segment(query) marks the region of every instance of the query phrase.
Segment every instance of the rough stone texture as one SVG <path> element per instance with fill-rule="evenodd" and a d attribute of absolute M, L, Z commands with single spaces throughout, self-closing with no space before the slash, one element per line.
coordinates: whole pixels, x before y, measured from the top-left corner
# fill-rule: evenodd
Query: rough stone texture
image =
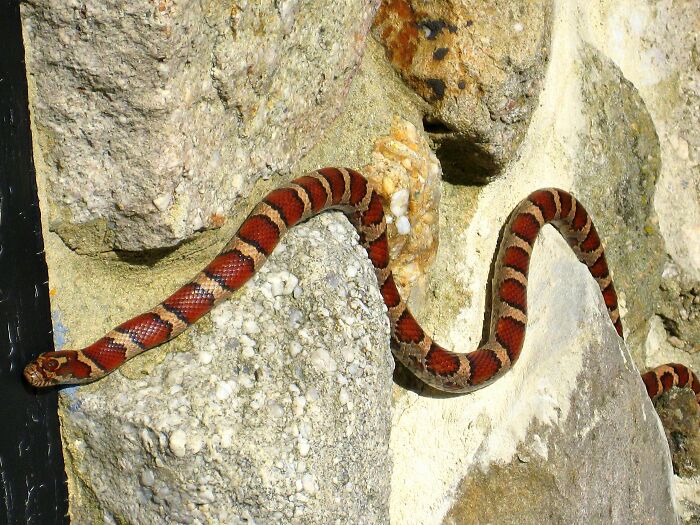
<path fill-rule="evenodd" d="M 537 242 L 531 266 L 529 309 L 532 315 L 522 355 L 512 371 L 494 385 L 465 397 L 402 394 L 395 404 L 391 446 L 396 459 L 391 489 L 397 493 L 422 495 L 409 501 L 392 498 L 392 523 L 433 524 L 517 524 L 572 523 L 667 524 L 676 522 L 671 498 L 669 453 L 663 433 L 628 352 L 612 328 L 597 287 L 583 266 L 577 262 L 560 236 L 548 228 L 543 242 Z"/>
<path fill-rule="evenodd" d="M 553 523 L 606 522 L 609 510 L 619 523 L 674 523 L 669 456 L 648 403 L 636 388 L 638 380 L 630 359 L 623 366 L 611 340 L 591 342 L 587 339 L 610 328 L 605 321 L 597 328 L 590 312 L 578 311 L 575 328 L 563 322 L 569 310 L 599 299 L 581 293 L 581 281 L 592 282 L 584 270 L 559 281 L 561 261 L 551 253 L 536 252 L 533 269 L 555 258 L 546 271 L 558 284 L 538 284 L 533 276 L 529 287 L 532 317 L 553 315 L 549 323 L 530 320 L 523 356 L 511 373 L 471 401 L 451 398 L 437 403 L 399 392 L 392 438 L 395 464 L 392 500 L 393 523 L 420 523 L 458 523 L 541 523 L 544 515 Z M 445 183 L 441 211 L 441 243 L 420 319 L 439 340 L 460 351 L 473 350 L 481 339 L 490 265 L 501 225 L 517 201 L 536 188 L 552 185 L 576 190 L 594 215 L 601 235 L 612 250 L 611 266 L 627 302 L 657 298 L 661 269 L 658 259 L 662 245 L 647 228 L 654 218 L 649 205 L 658 168 L 658 143 L 647 111 L 634 88 L 604 56 L 573 38 L 581 15 L 572 2 L 560 8 L 553 27 L 551 62 L 539 108 L 534 114 L 517 162 L 510 165 L 497 180 L 481 190 Z M 624 325 L 639 323 L 654 310 L 645 304 L 641 315 L 624 310 Z M 412 450 L 410 443 L 431 443 L 435 451 Z M 572 417 L 564 410 L 547 411 L 548 404 L 570 406 Z M 416 491 L 425 495 L 411 507 L 404 504 Z M 520 389 L 508 387 L 508 381 L 533 381 Z M 513 494 L 525 503 L 513 514 Z M 484 441 L 494 443 L 491 456 L 482 451 Z M 612 510 L 598 505 L 602 495 L 613 504 Z M 619 453 L 623 468 L 610 467 Z M 525 450 L 528 464 L 513 457 Z M 636 496 L 645 491 L 653 504 L 646 508 L 645 496 Z M 544 449 L 546 461 L 532 453 Z M 496 430 L 510 424 L 509 435 Z M 579 501 L 581 493 L 587 503 L 582 511 Z M 550 346 L 560 336 L 568 342 Z M 536 406 L 529 411 L 522 407 L 531 401 Z M 643 403 L 646 420 L 639 413 L 639 403 Z M 625 415 L 617 422 L 620 405 Z M 640 262 L 628 263 L 633 254 Z"/>
<path fill-rule="evenodd" d="M 660 417 L 671 453 L 673 467 L 676 474 L 683 477 L 689 477 L 696 476 L 700 469 L 700 408 L 693 392 L 687 389 L 673 389 L 669 392 L 665 393 L 653 403 Z"/>
<path fill-rule="evenodd" d="M 700 281 L 693 278 L 689 273 L 682 271 L 675 262 L 668 261 L 664 268 L 661 285 L 661 299 L 657 305 L 656 313 L 663 322 L 667 342 L 682 352 L 697 355 L 700 351 Z"/>
<path fill-rule="evenodd" d="M 373 33 L 383 42 L 389 59 L 403 77 L 430 105 L 426 117 L 426 129 L 436 144 L 446 178 L 463 182 L 485 181 L 499 173 L 514 155 L 526 133 L 532 112 L 537 104 L 548 53 L 552 3 L 545 0 L 530 1 L 502 0 L 487 2 L 476 0 L 435 0 L 428 2 L 409 0 L 384 0 L 375 19 Z"/>
<path fill-rule="evenodd" d="M 625 0 L 616 2 L 600 1 L 586 5 L 582 12 L 588 20 L 589 38 L 618 64 L 624 74 L 639 90 L 653 118 L 661 145 L 662 167 L 654 205 L 659 215 L 659 227 L 665 239 L 669 253 L 679 266 L 697 280 L 700 279 L 700 249 L 696 241 L 700 222 L 700 158 L 698 152 L 700 141 L 698 102 L 700 95 L 700 77 L 697 30 L 700 19 L 696 1 L 691 0 L 648 2 L 644 0 Z"/>
<path fill-rule="evenodd" d="M 394 389 L 393 474 L 389 474 L 384 444 L 387 392 L 378 388 L 358 393 L 353 411 L 340 409 L 341 387 L 334 376 L 316 371 L 313 344 L 284 325 L 299 310 L 308 314 L 309 330 L 318 328 L 316 341 L 330 336 L 328 352 L 341 367 L 346 324 L 336 312 L 352 303 L 337 296 L 339 289 L 301 282 L 302 296 L 281 296 L 278 311 L 264 292 L 240 294 L 236 306 L 226 304 L 189 334 L 145 355 L 110 378 L 91 387 L 66 391 L 63 404 L 73 514 L 88 523 L 127 518 L 134 501 L 161 517 L 173 509 L 216 523 L 222 512 L 267 512 L 273 504 L 311 512 L 320 502 L 342 522 L 388 522 L 383 505 L 389 503 L 392 523 L 521 523 L 600 522 L 633 523 L 674 523 L 671 493 L 687 523 L 700 508 L 700 483 L 672 477 L 668 449 L 632 364 L 603 313 L 596 286 L 562 243 L 548 235 L 535 251 L 530 288 L 531 319 L 523 355 L 512 372 L 487 389 L 461 398 L 434 398 L 409 381 Z M 481 338 L 491 261 L 500 229 L 513 206 L 534 188 L 552 185 L 575 190 L 596 218 L 627 307 L 622 322 L 639 334 L 651 314 L 644 350 L 649 364 L 686 359 L 666 329 L 668 316 L 688 335 L 692 325 L 680 323 L 682 306 L 692 313 L 695 304 L 649 309 L 664 293 L 657 291 L 660 247 L 656 233 L 687 231 L 671 222 L 673 205 L 660 209 L 657 179 L 681 182 L 681 171 L 665 172 L 670 145 L 677 144 L 657 127 L 675 106 L 664 106 L 665 86 L 689 89 L 673 82 L 681 73 L 656 79 L 663 52 L 645 47 L 677 13 L 666 0 L 653 4 L 662 17 L 637 18 L 653 8 L 643 0 L 555 1 L 549 60 L 537 109 L 510 129 L 527 129 L 516 156 L 491 184 L 475 189 L 454 176 L 444 184 L 440 216 L 440 247 L 423 300 L 412 301 L 422 322 L 441 341 L 460 350 L 473 350 Z M 87 343 L 121 321 L 162 299 L 210 258 L 239 221 L 233 219 L 219 231 L 206 232 L 168 254 L 142 258 L 121 253 L 87 257 L 72 252 L 54 232 L 46 234 L 57 343 Z M 341 114 L 310 152 L 293 167 L 295 175 L 322 165 L 362 166 L 368 163 L 376 138 L 386 135 L 396 115 L 411 121 L 420 131 L 422 117 L 438 111 L 410 91 L 384 58 L 384 50 L 371 38 Z M 332 248 L 299 248 L 297 264 L 289 251 L 276 255 L 279 269 L 259 277 L 249 289 L 285 289 L 291 274 L 300 279 L 317 262 L 341 274 L 348 254 L 335 243 Z M 298 433 L 290 423 L 310 419 L 313 438 L 305 472 L 294 471 L 300 490 L 280 478 L 269 490 L 261 476 L 299 464 Z M 345 500 L 323 489 L 339 485 L 337 464 L 316 469 L 309 458 L 317 451 L 355 463 L 361 484 Z M 201 156 L 244 139 L 215 119 L 196 150 Z M 314 82 L 268 95 L 267 107 L 317 99 Z M 296 133 L 287 120 L 271 121 L 244 138 L 273 149 L 271 138 Z M 290 419 L 274 420 L 268 401 L 297 379 L 299 367 L 310 379 L 296 392 L 284 390 Z M 372 336 L 386 328 L 376 294 L 354 326 Z M 35 134 L 40 181 L 45 203 L 56 187 L 41 180 L 54 174 L 42 132 Z M 369 422 L 362 446 L 377 447 L 353 457 L 355 444 L 340 435 L 352 415 Z M 475 28 L 499 50 L 513 43 L 506 16 L 488 34 L 487 24 Z M 309 224 L 302 238 L 348 241 L 346 226 L 326 236 L 326 218 Z M 361 378 L 349 380 L 348 390 L 390 370 L 384 354 L 375 354 Z M 217 419 L 199 416 L 220 413 L 237 422 L 231 448 L 222 449 Z M 529 45 L 540 36 L 546 42 L 547 15 L 534 14 L 522 27 Z M 112 440 L 120 451 L 111 451 L 84 430 L 96 426 L 130 438 Z M 113 245 L 79 228 L 81 250 L 94 253 Z M 268 314 L 290 333 L 251 334 L 249 320 L 262 327 Z M 664 266 L 664 282 L 692 266 L 691 245 L 687 256 Z M 348 285 L 374 295 L 373 277 L 365 265 Z M 269 340 L 279 349 L 297 342 L 310 359 L 269 351 Z M 278 181 L 269 180 L 253 187 L 247 206 Z M 150 428 L 146 435 L 157 436 L 151 453 L 133 428 Z M 99 479 L 104 471 L 115 473 L 109 483 L 123 492 L 113 497 Z M 56 207 L 43 207 L 51 225 L 65 222 Z M 202 111 L 223 103 L 217 96 L 201 100 Z M 179 376 L 178 367 L 192 367 L 192 385 Z M 687 205 L 693 194 L 689 190 L 674 202 L 677 209 Z M 133 163 L 141 162 L 132 144 L 123 148 Z M 655 183 L 658 226 L 649 205 Z M 158 230 L 159 245 L 168 245 L 171 232 Z M 45 127 L 40 108 L 33 112 L 37 129 Z M 693 289 L 692 279 L 677 289 L 680 296 Z M 97 98 L 102 91 L 91 86 L 83 96 Z M 243 173 L 229 158 L 226 173 Z M 257 167 L 261 157 L 235 161 Z M 101 159 L 98 149 L 84 153 L 85 158 Z M 320 15 L 325 23 L 342 5 Z M 378 498 L 364 504 L 365 489 Z M 195 507 L 178 506 L 186 495 Z M 514 497 L 524 505 L 513 515 Z M 600 498 L 613 503 L 610 509 L 599 506 Z M 429 131 L 447 131 L 426 121 Z M 444 166 L 452 161 L 438 148 Z M 90 200 L 88 187 L 75 189 Z M 691 46 L 679 43 L 679 57 Z M 362 38 L 338 45 L 361 45 Z M 201 169 L 191 184 L 201 184 Z M 216 452 L 229 461 L 216 463 Z M 140 70 L 130 81 L 142 82 Z M 146 93 L 138 83 L 135 97 Z M 217 371 L 220 351 L 225 365 Z M 37 13 L 37 3 L 24 8 Z M 200 199 L 188 189 L 187 199 Z"/>
<path fill-rule="evenodd" d="M 662 235 L 669 258 L 664 264 L 660 294 L 656 295 L 656 314 L 662 319 L 666 333 L 659 341 L 671 351 L 650 348 L 645 362 L 653 365 L 658 353 L 668 354 L 672 359 L 700 365 L 700 358 L 687 353 L 695 353 L 700 335 L 700 319 L 697 314 L 697 290 L 700 285 L 700 254 L 696 240 L 700 227 L 700 161 L 696 153 L 700 140 L 698 109 L 700 72 L 698 68 L 697 29 L 700 18 L 696 2 L 690 1 L 649 3 L 641 0 L 626 0 L 622 2 L 597 2 L 586 6 L 582 13 L 587 21 L 588 37 L 595 46 L 604 49 L 638 90 L 652 118 L 660 146 L 660 167 L 653 204 L 659 222 L 651 226 Z M 657 340 L 658 326 L 650 331 L 650 338 Z"/>
<path fill-rule="evenodd" d="M 622 74 L 618 67 L 606 57 L 584 43 L 581 48 L 582 98 L 585 124 L 576 166 L 574 190 L 594 218 L 605 242 L 607 258 L 617 285 L 621 292 L 621 302 L 625 311 L 624 320 L 627 341 L 638 362 L 642 361 L 642 346 L 649 329 L 648 321 L 653 314 L 659 297 L 663 266 L 666 256 L 653 203 L 661 163 L 658 139 L 653 122 L 638 91 Z"/>
<path fill-rule="evenodd" d="M 75 523 L 309 523 L 387 523 L 391 461 L 388 453 L 390 388 L 392 363 L 388 349 L 388 325 L 374 281 L 374 273 L 347 220 L 328 214 L 294 230 L 244 291 L 215 310 L 210 322 L 200 323 L 189 332 L 188 352 L 162 351 L 157 366 L 137 358 L 126 366 L 126 375 L 118 372 L 90 387 L 65 390 L 62 400 L 64 437 L 71 466 L 77 477 L 71 481 L 72 517 Z"/>
<path fill-rule="evenodd" d="M 48 205 L 52 208 L 49 224 L 72 249 L 92 253 L 114 249 L 139 250 L 173 246 L 202 228 L 215 227 L 258 178 L 280 172 L 288 174 L 291 164 L 313 145 L 329 122 L 337 115 L 364 48 L 366 34 L 377 4 L 372 1 L 267 1 L 241 4 L 212 1 L 154 2 L 36 1 L 22 4 L 28 64 L 34 86 L 32 106 L 37 146 L 46 169 Z"/>
<path fill-rule="evenodd" d="M 700 356 L 697 352 L 700 334 L 700 318 L 697 311 L 697 291 L 700 286 L 700 253 L 697 240 L 700 229 L 700 159 L 697 153 L 700 142 L 700 70 L 698 66 L 698 26 L 700 19 L 697 3 L 692 0 L 649 2 L 645 0 L 599 1 L 581 3 L 582 33 L 593 46 L 604 51 L 619 67 L 622 73 L 638 90 L 653 121 L 660 145 L 660 167 L 653 204 L 659 222 L 652 226 L 663 238 L 668 255 L 663 267 L 661 289 L 654 295 L 655 303 L 643 354 L 638 354 L 643 365 L 652 366 L 662 362 L 681 362 L 691 365 L 697 372 L 700 366 Z M 684 523 L 700 523 L 700 487 L 696 480 L 676 479 L 677 504 Z"/>
<path fill-rule="evenodd" d="M 387 224 L 386 234 L 390 249 L 391 269 L 394 280 L 402 296 L 409 302 L 413 289 L 420 296 L 424 295 L 425 277 L 435 258 L 439 241 L 439 204 L 441 192 L 442 174 L 440 165 L 424 134 L 420 134 L 410 122 L 397 118 L 392 125 L 390 134 L 377 140 L 371 163 L 363 167 L 362 172 L 374 186 L 382 201 Z"/>

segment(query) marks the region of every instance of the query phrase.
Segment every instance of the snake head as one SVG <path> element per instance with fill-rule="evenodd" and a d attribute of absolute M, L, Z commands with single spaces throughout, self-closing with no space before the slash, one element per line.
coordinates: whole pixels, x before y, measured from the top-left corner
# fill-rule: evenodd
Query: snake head
<path fill-rule="evenodd" d="M 77 384 L 90 382 L 92 379 L 90 366 L 79 359 L 78 352 L 66 350 L 57 352 L 46 352 L 40 355 L 33 361 L 26 366 L 24 370 L 24 376 L 28 383 L 35 387 L 45 387 L 63 384 Z"/>

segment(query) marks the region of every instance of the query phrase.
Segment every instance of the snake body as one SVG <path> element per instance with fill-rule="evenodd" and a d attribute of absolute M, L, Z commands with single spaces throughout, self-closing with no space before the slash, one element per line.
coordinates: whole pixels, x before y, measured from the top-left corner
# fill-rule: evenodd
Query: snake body
<path fill-rule="evenodd" d="M 598 233 L 584 207 L 566 191 L 553 188 L 538 190 L 519 203 L 512 213 L 503 233 L 494 269 L 490 330 L 488 342 L 470 353 L 452 353 L 434 342 L 417 323 L 399 293 L 391 273 L 385 220 L 381 198 L 362 175 L 352 169 L 323 168 L 296 179 L 286 186 L 273 190 L 256 206 L 221 252 L 190 281 L 154 308 L 123 323 L 86 348 L 43 353 L 25 367 L 24 376 L 35 387 L 92 382 L 108 374 L 133 357 L 177 336 L 249 280 L 262 266 L 286 231 L 295 225 L 327 209 L 341 209 L 351 220 L 374 267 L 381 294 L 387 307 L 391 328 L 391 346 L 395 357 L 422 381 L 438 389 L 453 392 L 467 392 L 483 387 L 505 373 L 519 358 L 526 332 L 528 267 L 535 240 L 544 224 L 552 224 L 568 242 L 577 257 L 587 267 L 599 286 L 611 321 L 621 338 L 623 334 L 617 298 Z M 655 368 L 642 376 L 649 395 L 654 398 L 673 386 L 690 387 L 700 398 L 700 384 L 694 373 L 682 364 L 669 364 Z"/>

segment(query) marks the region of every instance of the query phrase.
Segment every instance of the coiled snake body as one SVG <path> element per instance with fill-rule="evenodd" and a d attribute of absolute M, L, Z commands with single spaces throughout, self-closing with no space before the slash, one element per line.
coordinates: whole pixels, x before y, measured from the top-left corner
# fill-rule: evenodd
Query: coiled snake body
<path fill-rule="evenodd" d="M 470 353 L 455 353 L 442 348 L 427 335 L 413 317 L 399 294 L 390 270 L 386 226 L 381 199 L 362 175 L 350 169 L 324 168 L 294 180 L 288 185 L 272 191 L 256 206 L 218 256 L 192 280 L 151 310 L 126 321 L 86 348 L 43 353 L 25 367 L 24 376 L 35 387 L 92 382 L 110 373 L 129 359 L 175 337 L 243 285 L 264 263 L 286 230 L 326 209 L 340 209 L 351 219 L 374 267 L 381 294 L 388 309 L 391 327 L 391 346 L 396 358 L 424 382 L 438 389 L 453 392 L 468 392 L 484 386 L 506 372 L 518 359 L 525 337 L 527 318 L 527 274 L 534 241 L 544 224 L 552 224 L 568 242 L 574 252 L 598 283 L 611 320 L 618 334 L 623 336 L 616 294 L 599 237 L 589 215 L 578 201 L 565 191 L 552 188 L 535 191 L 515 208 L 504 231 L 494 269 L 490 334 L 488 342 Z M 682 364 L 667 364 L 650 371 L 642 376 L 650 397 L 654 398 L 673 386 L 690 387 L 700 397 L 700 385 L 695 374 Z"/>

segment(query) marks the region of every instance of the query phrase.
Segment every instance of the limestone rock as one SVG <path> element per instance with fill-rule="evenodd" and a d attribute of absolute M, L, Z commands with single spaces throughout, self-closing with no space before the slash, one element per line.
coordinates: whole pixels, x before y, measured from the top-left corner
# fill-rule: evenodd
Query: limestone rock
<path fill-rule="evenodd" d="M 62 397 L 63 428 L 70 466 L 76 475 L 71 481 L 72 517 L 76 523 L 233 523 L 387 523 L 391 460 L 388 451 L 391 372 L 393 364 L 388 349 L 388 324 L 371 266 L 349 223 L 338 214 L 327 214 L 291 231 L 261 271 L 243 291 L 213 311 L 210 321 L 200 322 L 188 332 L 190 350 L 176 353 L 170 344 L 160 349 L 161 363 L 144 368 L 141 356 L 93 386 L 65 390 Z"/>
<path fill-rule="evenodd" d="M 605 314 L 600 315 L 600 294 L 582 265 L 570 265 L 573 255 L 549 250 L 545 241 L 535 249 L 528 292 L 531 316 L 522 357 L 512 372 L 488 388 L 463 398 L 434 399 L 398 392 L 392 444 L 395 457 L 391 520 L 397 523 L 541 523 L 544 515 L 552 522 L 676 523 L 669 452 L 655 414 L 642 389 L 632 359 L 616 337 Z M 537 187 L 556 186 L 572 190 L 593 214 L 602 237 L 613 254 L 611 268 L 629 303 L 622 323 L 643 326 L 658 294 L 663 253 L 659 237 L 646 231 L 655 218 L 651 204 L 658 167 L 658 148 L 653 123 L 638 92 L 603 55 L 572 39 L 580 13 L 572 7 L 560 10 L 553 26 L 551 63 L 539 109 L 532 115 L 526 140 L 521 145 L 518 161 L 509 165 L 498 179 L 481 189 L 444 183 L 440 217 L 440 246 L 419 320 L 438 340 L 459 351 L 473 350 L 481 340 L 491 263 L 501 226 L 516 203 Z M 641 313 L 632 313 L 630 303 L 643 302 Z M 410 388 L 421 393 L 421 386 L 408 382 Z M 535 271 L 546 277 L 538 282 Z"/>
<path fill-rule="evenodd" d="M 697 32 L 700 16 L 696 3 L 691 0 L 653 4 L 640 0 L 627 0 L 623 2 L 605 1 L 594 7 L 585 5 L 583 16 L 588 19 L 587 36 L 593 45 L 604 50 L 639 91 L 653 120 L 660 144 L 662 161 L 654 203 L 659 219 L 658 226 L 667 244 L 668 252 L 685 273 L 696 280 L 700 280 L 700 249 L 696 239 L 700 223 L 699 170 L 700 132 L 697 102 L 700 95 L 700 57 L 698 53 Z"/>
<path fill-rule="evenodd" d="M 134 251 L 175 245 L 199 230 L 217 226 L 218 216 L 227 215 L 258 178 L 280 173 L 288 174 L 292 164 L 314 144 L 326 126 L 337 116 L 364 48 L 366 35 L 376 7 L 375 1 L 343 0 L 272 1 L 232 4 L 215 1 L 57 2 L 41 0 L 22 4 L 32 99 L 32 110 L 37 157 L 48 181 L 49 224 L 72 249 L 92 253 L 117 249 Z"/>
<path fill-rule="evenodd" d="M 654 404 L 661 420 L 670 450 L 675 474 L 684 477 L 697 476 L 700 469 L 700 408 L 693 392 L 687 389 L 674 389 L 659 397 Z"/>
<path fill-rule="evenodd" d="M 238 197 L 249 196 L 252 179 L 275 171 L 286 172 L 301 153 L 313 148 L 293 169 L 297 175 L 321 165 L 365 166 L 376 141 L 399 115 L 429 132 L 447 175 L 440 206 L 440 246 L 417 316 L 437 339 L 456 349 L 473 350 L 481 339 L 490 268 L 500 229 L 515 204 L 538 186 L 555 186 L 574 191 L 593 215 L 610 254 L 612 271 L 626 301 L 623 323 L 632 330 L 634 355 L 641 361 L 639 338 L 651 326 L 644 349 L 652 365 L 679 351 L 664 315 L 676 322 L 681 335 L 694 333 L 691 323 L 678 322 L 682 307 L 655 309 L 660 279 L 683 283 L 673 293 L 690 301 L 694 280 L 679 280 L 661 262 L 665 257 L 658 230 L 672 246 L 673 265 L 685 274 L 694 266 L 685 217 L 675 229 L 671 212 L 692 202 L 692 177 L 666 171 L 669 145 L 694 168 L 693 140 L 684 133 L 657 133 L 665 113 L 665 81 L 631 74 L 628 57 L 661 57 L 663 53 L 618 51 L 643 38 L 635 32 L 647 19 L 655 32 L 674 16 L 660 7 L 663 16 L 641 20 L 630 7 L 643 2 L 494 2 L 459 14 L 458 25 L 444 12 L 417 19 L 418 2 L 389 1 L 418 45 L 411 53 L 425 70 L 400 69 L 424 98 L 420 101 L 383 58 L 383 50 L 373 41 L 350 85 L 373 4 L 270 3 L 226 13 L 221 4 L 157 4 L 151 18 L 138 16 L 146 4 L 49 6 L 43 0 L 22 5 L 29 42 L 28 63 L 34 68 L 34 112 L 40 181 L 45 174 L 44 215 L 62 238 L 49 231 L 46 244 L 58 345 L 79 342 L 153 304 L 187 279 L 219 232 L 206 232 L 163 258 L 160 252 L 142 258 L 114 252 L 99 257 L 78 256 L 64 245 L 92 254 L 116 247 L 170 246 L 196 229 L 219 225 Z M 699 508 L 700 489 L 695 481 L 672 478 L 667 445 L 631 360 L 604 313 L 596 286 L 554 233 L 537 243 L 530 280 L 530 319 L 526 347 L 514 370 L 485 390 L 459 398 L 430 397 L 418 384 L 394 389 L 391 474 L 387 446 L 389 366 L 385 319 L 373 276 L 346 223 L 327 215 L 291 232 L 286 251 L 273 254 L 267 270 L 231 303 L 225 303 L 193 331 L 139 359 L 97 385 L 65 391 L 62 405 L 72 511 L 76 523 L 542 523 L 542 515 L 563 522 L 675 523 L 673 492 L 689 517 Z M 130 50 L 136 66 L 124 87 L 105 74 L 93 50 Z M 464 54 L 464 76 L 481 99 L 463 99 L 448 62 L 455 49 Z M 463 184 L 469 174 L 501 173 L 491 184 L 478 188 Z M 137 197 L 121 211 L 127 175 L 137 187 Z M 476 157 L 461 165 L 450 153 L 472 144 Z M 93 26 L 106 17 L 116 28 L 101 42 Z M 443 78 L 446 96 L 434 101 L 429 80 Z M 346 109 L 334 123 L 329 122 L 348 87 Z M 91 176 L 101 170 L 112 174 L 98 189 Z M 157 102 L 163 88 L 171 89 L 171 105 Z M 592 13 L 614 12 L 615 16 L 600 22 Z M 598 28 L 607 28 L 611 40 L 598 40 Z M 659 206 L 659 173 L 667 196 Z M 62 50 L 54 38 L 76 42 Z M 666 62 L 643 62 L 642 72 Z M 154 27 L 170 36 L 132 28 Z M 166 49 L 162 71 L 155 62 Z"/>
<path fill-rule="evenodd" d="M 438 223 L 442 173 L 437 159 L 424 136 L 408 121 L 397 118 L 392 125 L 390 134 L 377 140 L 371 163 L 365 166 L 362 171 L 382 199 L 387 225 L 387 239 L 390 247 L 391 271 L 400 293 L 409 303 L 412 291 L 417 290 L 417 295 L 423 295 L 426 275 L 435 258 L 439 239 Z"/>
<path fill-rule="evenodd" d="M 551 3 L 544 1 L 499 0 L 491 3 L 476 0 L 444 1 L 384 0 L 375 20 L 373 32 L 384 44 L 388 57 L 402 76 L 430 105 L 426 117 L 426 129 L 436 143 L 446 178 L 456 181 L 484 181 L 497 174 L 514 155 L 527 130 L 531 115 L 537 103 L 548 54 L 551 17 Z"/>
<path fill-rule="evenodd" d="M 664 244 L 662 254 L 668 253 L 668 260 L 664 261 L 661 288 L 654 299 L 658 306 L 654 313 L 663 319 L 667 333 L 662 343 L 677 350 L 669 352 L 661 351 L 673 359 L 700 366 L 700 361 L 694 353 L 698 343 L 698 319 L 693 310 L 694 291 L 700 280 L 700 254 L 696 240 L 700 225 L 699 169 L 697 153 L 700 137 L 696 107 L 700 95 L 697 44 L 697 27 L 700 20 L 696 5 L 693 1 L 669 2 L 656 5 L 641 1 L 629 0 L 624 2 L 603 2 L 596 6 L 586 5 L 581 16 L 586 22 L 586 36 L 594 47 L 604 50 L 625 78 L 637 89 L 652 120 L 659 147 L 658 159 L 659 169 L 655 178 L 655 191 L 651 205 L 657 217 L 649 227 L 662 236 Z M 648 337 L 655 340 L 659 330 L 652 326 Z M 656 355 L 648 355 L 646 361 L 651 366 Z"/>
<path fill-rule="evenodd" d="M 653 307 L 642 352 L 636 356 L 648 368 L 664 362 L 681 362 L 691 366 L 697 372 L 700 366 L 700 322 L 696 300 L 700 286 L 700 245 L 697 240 L 700 229 L 700 161 L 698 154 L 700 143 L 700 114 L 697 110 L 700 93 L 700 70 L 698 66 L 697 30 L 700 18 L 696 2 L 691 1 L 650 3 L 643 0 L 606 1 L 597 3 L 581 3 L 582 33 L 590 44 L 607 55 L 638 92 L 653 122 L 653 130 L 659 141 L 658 174 L 654 176 L 654 192 L 651 204 L 656 215 L 655 221 L 648 225 L 653 235 L 660 234 L 664 243 L 654 254 L 637 246 L 631 250 L 631 256 L 639 258 L 638 267 L 643 268 L 647 258 L 663 258 L 661 287 L 642 308 Z M 697 480 L 676 478 L 676 502 L 684 523 L 700 523 L 700 490 Z"/>
<path fill-rule="evenodd" d="M 675 262 L 667 261 L 662 274 L 663 279 L 660 286 L 662 299 L 657 306 L 656 314 L 662 319 L 668 343 L 679 351 L 680 355 L 686 354 L 698 354 L 700 350 L 700 281 L 693 279 L 689 273 L 683 272 Z"/>
<path fill-rule="evenodd" d="M 397 393 L 391 443 L 395 464 L 392 483 L 392 523 L 433 524 L 447 523 L 474 524 L 608 523 L 647 524 L 675 523 L 675 515 L 671 497 L 669 453 L 659 422 L 626 348 L 612 327 L 597 287 L 584 266 L 578 263 L 558 234 L 549 228 L 534 249 L 528 296 L 531 315 L 522 355 L 511 371 L 493 385 L 464 397 Z M 420 494 L 421 498 L 409 498 L 409 494 Z"/>
<path fill-rule="evenodd" d="M 663 241 L 658 228 L 658 220 L 653 203 L 661 164 L 659 144 L 653 121 L 636 87 L 625 78 L 617 66 L 609 59 L 591 47 L 583 44 L 580 52 L 582 78 L 581 93 L 583 120 L 582 137 L 577 155 L 574 190 L 593 218 L 605 243 L 606 253 L 625 311 L 624 323 L 629 346 L 636 357 L 641 358 L 641 347 L 649 329 L 648 319 L 652 316 L 660 294 L 660 286 L 665 258 Z"/>

